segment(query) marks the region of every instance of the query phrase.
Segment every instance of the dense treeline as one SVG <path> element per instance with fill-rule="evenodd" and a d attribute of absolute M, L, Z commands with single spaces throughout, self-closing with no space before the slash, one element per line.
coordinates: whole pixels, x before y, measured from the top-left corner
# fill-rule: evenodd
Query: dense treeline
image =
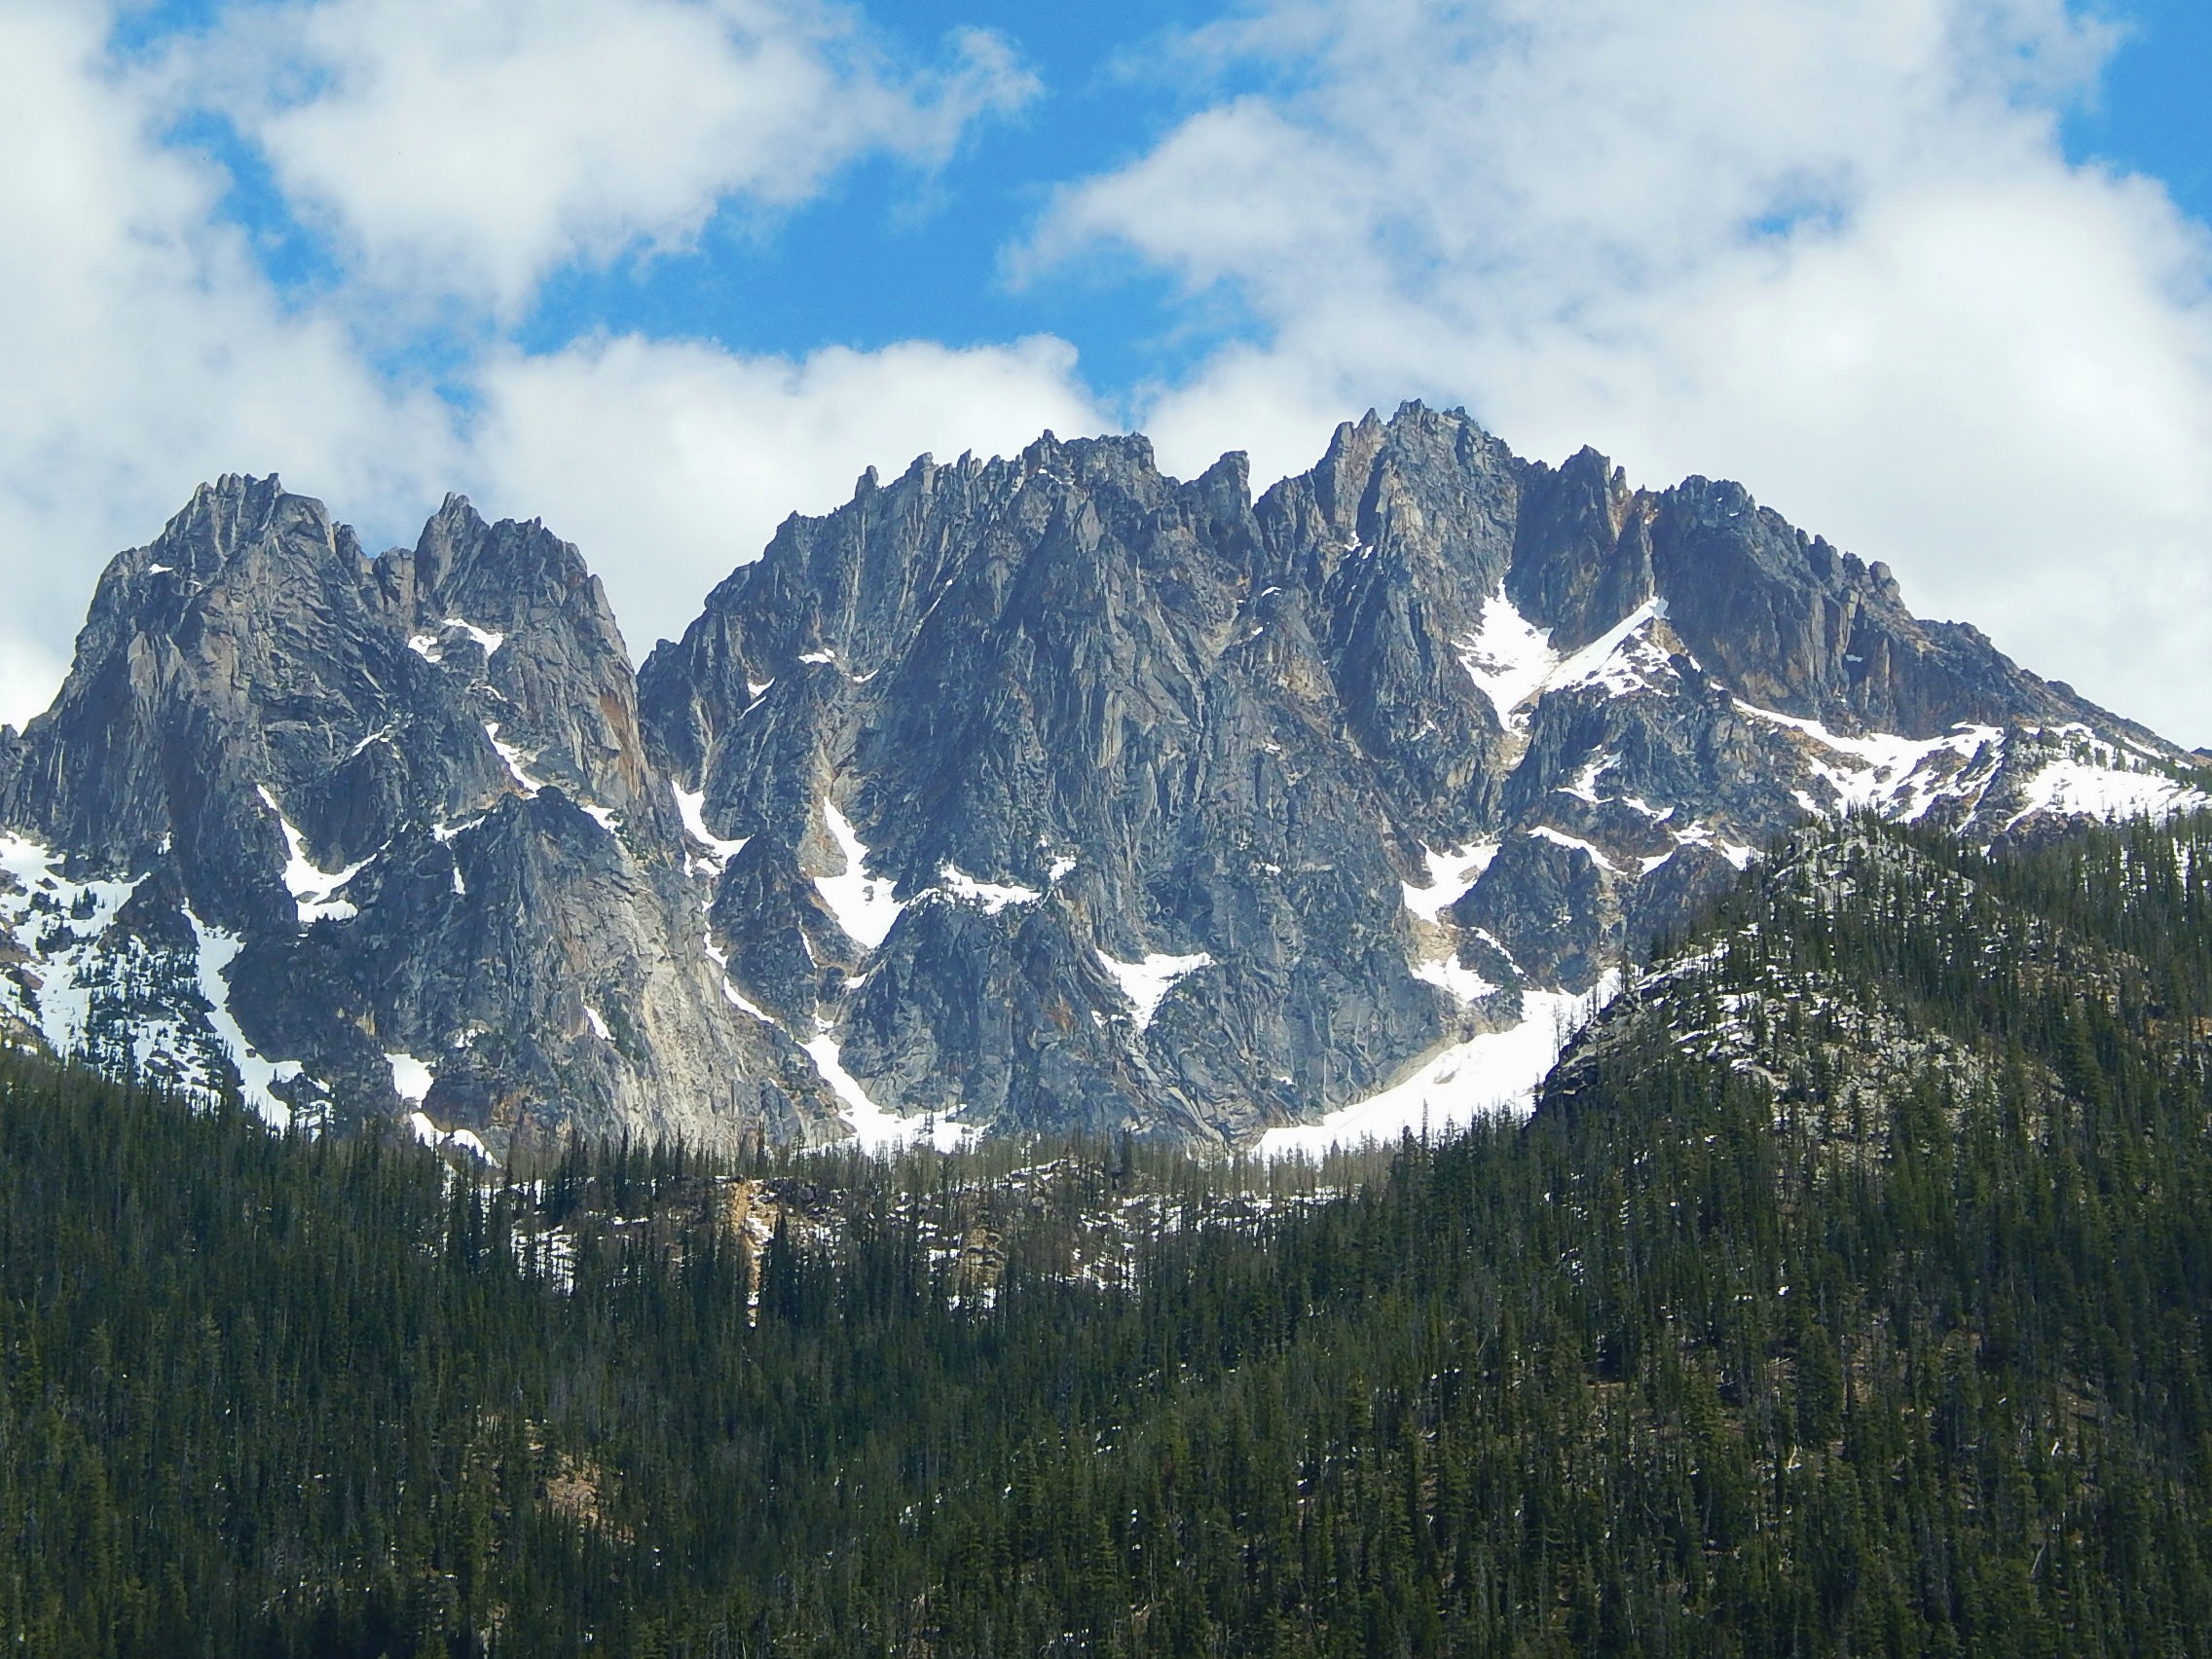
<path fill-rule="evenodd" d="M 1655 1020 L 1594 1048 L 1577 1088 L 1530 1123 L 1400 1149 L 1346 1198 L 1318 1202 L 1314 1178 L 1277 1174 L 1229 1227 L 1238 1176 L 1128 1146 L 1056 1149 L 1064 1178 L 1001 1230 L 985 1293 L 945 1238 L 1044 1153 L 997 1147 L 974 1160 L 774 1160 L 750 1172 L 834 1195 L 827 1240 L 788 1205 L 756 1260 L 718 1204 L 722 1187 L 677 1152 L 571 1154 L 528 1190 L 462 1181 L 414 1147 L 274 1140 L 235 1111 L 200 1112 L 23 1058 L 0 1067 L 0 1630 L 20 1651 L 64 1654 L 893 1654 L 2194 1653 L 2212 1625 L 2212 1121 L 2203 1040 L 2212 1027 L 2211 826 L 2098 829 L 1991 859 L 1933 837 L 1857 826 L 1810 891 L 1787 858 L 1753 874 L 1700 942 L 1711 972 L 1693 994 L 1761 1025 L 1758 1070 L 1682 1058 Z M 1816 1106 L 1837 1077 L 1835 1039 L 1904 1023 L 1979 1056 L 1974 1066 L 1903 1061 L 1880 1121 L 1842 1140 Z M 1070 1268 L 1085 1214 L 1136 1214 L 1133 1289 L 1101 1290 Z M 1892 1016 L 1876 1028 L 1831 997 L 1746 1009 L 1745 991 L 1796 981 L 1850 985 Z"/>

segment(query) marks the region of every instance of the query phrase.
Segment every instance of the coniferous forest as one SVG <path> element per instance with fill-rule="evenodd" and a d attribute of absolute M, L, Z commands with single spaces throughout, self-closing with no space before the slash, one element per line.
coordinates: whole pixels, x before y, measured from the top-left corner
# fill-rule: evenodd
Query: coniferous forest
<path fill-rule="evenodd" d="M 2100 827 L 1992 854 L 1863 822 L 1782 848 L 1582 1039 L 1534 1119 L 1300 1171 L 1199 1163 L 1147 1145 L 1006 1145 L 888 1160 L 769 1152 L 723 1171 L 674 1149 L 571 1149 L 556 1164 L 494 1179 L 397 1141 L 276 1138 L 236 1107 L 182 1102 L 22 1053 L 0 1059 L 0 1641 L 34 1655 L 640 1655 L 2189 1654 L 2212 1646 L 2212 822 Z"/>

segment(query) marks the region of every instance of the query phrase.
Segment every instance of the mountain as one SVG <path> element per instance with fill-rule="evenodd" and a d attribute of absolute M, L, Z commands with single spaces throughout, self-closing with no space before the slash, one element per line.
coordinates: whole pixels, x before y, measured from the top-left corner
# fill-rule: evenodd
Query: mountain
<path fill-rule="evenodd" d="M 268 481 L 229 476 L 198 493 L 153 544 L 116 559 L 102 577 L 57 702 L 20 735 L 0 799 L 0 858 L 13 879 L 0 903 L 17 940 L 16 1009 L 55 1046 L 203 1088 L 238 1078 L 265 1114 L 381 1118 L 421 1106 L 497 1145 L 565 1134 L 681 1133 L 703 1144 L 824 1132 L 833 1104 L 803 1054 L 776 1030 L 732 1014 L 702 945 L 701 904 L 682 862 L 676 797 L 645 753 L 631 665 L 600 586 L 571 548 L 535 524 L 486 525 L 462 499 L 448 499 L 414 548 L 370 559 L 322 507 Z"/>
<path fill-rule="evenodd" d="M 830 1022 L 849 1067 L 879 1105 L 1005 1124 L 1136 1125 L 1238 1140 L 1354 1104 L 1596 988 L 1619 959 L 1726 887 L 1758 846 L 1805 819 L 1863 805 L 1990 838 L 2071 809 L 2183 800 L 2190 760 L 2157 737 L 2014 667 L 1971 628 L 1914 620 L 1887 572 L 1802 535 L 1730 484 L 1639 493 L 1589 451 L 1556 470 L 1520 461 L 1462 417 L 1415 407 L 1340 429 L 1320 466 L 1251 500 L 1235 456 L 1190 484 L 1161 477 L 1142 438 L 1038 444 L 1014 461 L 916 465 L 826 518 L 789 520 L 762 559 L 721 583 L 682 641 L 656 648 L 640 675 L 648 739 L 738 852 L 719 877 L 715 921 L 742 989 L 787 1023 Z"/>
<path fill-rule="evenodd" d="M 451 499 L 414 549 L 369 558 L 318 504 L 246 478 L 203 490 L 154 544 L 110 566 L 55 708 L 0 745 L 8 1008 L 48 1044 L 216 1086 L 236 1053 L 254 1099 L 346 1117 L 417 1111 L 418 1130 L 508 1152 L 563 1133 L 680 1133 L 697 1143 L 1075 1129 L 1282 1146 L 1466 1116 L 1534 1086 L 1567 1025 L 1792 827 L 1862 808 L 1990 843 L 2079 814 L 2200 802 L 2201 758 L 2013 665 L 1972 627 L 1912 617 L 1888 571 L 1796 531 L 1731 483 L 1641 492 L 1588 450 L 1557 468 L 1519 460 L 1462 415 L 1415 406 L 1340 428 L 1318 466 L 1253 498 L 1237 455 L 1186 483 L 1161 475 L 1143 437 L 1040 441 L 1014 459 L 916 463 L 823 518 L 793 517 L 636 676 L 580 556 L 536 525 L 488 524 Z"/>

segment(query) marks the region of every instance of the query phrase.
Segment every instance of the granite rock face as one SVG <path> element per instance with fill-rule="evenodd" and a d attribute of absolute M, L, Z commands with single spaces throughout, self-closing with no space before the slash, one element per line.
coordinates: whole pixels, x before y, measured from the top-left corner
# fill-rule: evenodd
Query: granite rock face
<path fill-rule="evenodd" d="M 649 747 L 703 802 L 709 831 L 745 844 L 720 876 L 716 938 L 745 994 L 791 1025 L 834 1030 L 846 1068 L 880 1106 L 989 1127 L 1124 1127 L 1228 1141 L 1341 1109 L 1396 1081 L 1421 1056 L 1520 1020 L 1524 989 L 1589 990 L 1695 910 L 1772 837 L 1810 817 L 1864 807 L 1992 836 L 2117 795 L 2153 804 L 2186 794 L 2172 745 L 2014 667 L 1972 629 L 1914 619 L 1887 572 L 1802 535 L 1727 483 L 1640 493 L 1591 451 L 1555 469 L 1519 461 L 1465 418 L 1413 406 L 1341 428 L 1319 466 L 1252 499 L 1239 457 L 1186 484 L 1161 475 L 1142 437 L 1038 443 L 1014 460 L 916 464 L 825 518 L 788 520 L 763 559 L 725 580 L 683 640 L 657 648 L 640 676 Z"/>
<path fill-rule="evenodd" d="M 567 1132 L 685 1135 L 704 1142 L 828 1133 L 834 1103 L 806 1058 L 782 1033 L 730 1005 L 705 944 L 705 891 L 686 867 L 677 798 L 645 755 L 630 662 L 601 589 L 573 549 L 535 524 L 486 524 L 463 499 L 450 498 L 413 549 L 367 559 L 350 531 L 272 479 L 229 477 L 202 490 L 151 546 L 117 558 L 100 581 L 69 678 L 53 709 L 22 732 L 0 812 L 17 838 L 18 886 L 34 898 L 121 885 L 129 895 L 75 967 L 17 983 L 18 1007 L 55 1042 L 108 1055 L 154 1018 L 166 1034 L 147 1056 L 204 1086 L 236 1069 L 271 1115 L 385 1116 L 420 1106 L 434 1126 L 464 1125 L 494 1149 Z"/>
<path fill-rule="evenodd" d="M 1187 483 L 1161 475 L 1141 436 L 1035 444 L 1015 459 L 915 464 L 823 518 L 793 517 L 637 675 L 578 553 L 537 525 L 491 524 L 450 499 L 413 548 L 371 558 L 314 502 L 250 478 L 205 487 L 156 541 L 109 567 L 55 709 L 0 744 L 0 1024 L 206 1087 L 234 1074 L 269 1104 L 342 1119 L 414 1112 L 423 1132 L 469 1131 L 496 1152 L 564 1132 L 825 1139 L 864 1130 L 1111 1128 L 1231 1144 L 1354 1106 L 1454 1048 L 1522 1024 L 1529 993 L 1599 989 L 1793 825 L 1862 808 L 1994 840 L 2069 813 L 2192 801 L 2199 758 L 2015 667 L 1972 628 L 1914 619 L 1888 573 L 1796 531 L 1729 483 L 1640 492 L 1591 451 L 1556 468 L 1521 461 L 1462 416 L 1415 406 L 1341 427 L 1318 466 L 1253 498 L 1240 456 Z"/>

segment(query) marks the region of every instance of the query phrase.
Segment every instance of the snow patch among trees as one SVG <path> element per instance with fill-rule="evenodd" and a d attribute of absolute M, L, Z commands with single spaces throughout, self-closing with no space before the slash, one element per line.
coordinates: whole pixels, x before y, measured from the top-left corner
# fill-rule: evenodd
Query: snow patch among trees
<path fill-rule="evenodd" d="M 1317 1123 L 1271 1129 L 1258 1142 L 1257 1156 L 1268 1160 L 1297 1157 L 1318 1160 L 1332 1148 L 1393 1140 L 1406 1133 L 1437 1135 L 1460 1129 L 1484 1117 L 1501 1114 L 1524 1116 L 1533 1109 L 1534 1096 L 1570 1037 L 1619 991 L 1618 974 L 1609 973 L 1597 988 L 1583 997 L 1562 992 L 1524 992 L 1524 1019 L 1507 1030 L 1486 1034 L 1445 1049 L 1396 1085 L 1330 1114 Z"/>
<path fill-rule="evenodd" d="M 273 1063 L 264 1058 L 245 1037 L 230 1009 L 227 970 L 243 946 L 238 935 L 204 925 L 188 906 L 183 912 L 195 936 L 198 988 L 209 1007 L 208 1022 L 218 1039 L 227 1046 L 240 1080 L 240 1093 L 246 1105 L 278 1130 L 290 1125 L 292 1110 L 273 1093 L 273 1085 L 299 1075 L 297 1063 Z"/>
<path fill-rule="evenodd" d="M 977 1138 L 977 1129 L 953 1123 L 948 1116 L 931 1113 L 903 1117 L 877 1105 L 842 1064 L 839 1044 L 825 1031 L 800 1046 L 845 1108 L 844 1118 L 862 1148 L 871 1153 L 885 1153 L 927 1142 L 942 1153 L 956 1150 Z"/>

